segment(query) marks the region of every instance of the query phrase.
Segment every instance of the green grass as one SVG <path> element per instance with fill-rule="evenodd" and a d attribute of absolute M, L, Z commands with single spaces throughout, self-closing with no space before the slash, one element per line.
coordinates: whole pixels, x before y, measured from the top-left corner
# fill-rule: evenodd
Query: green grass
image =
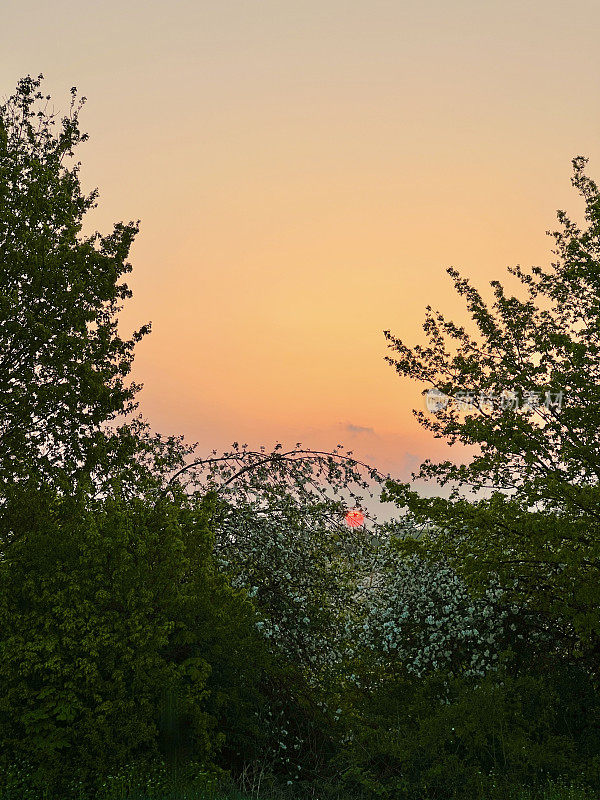
<path fill-rule="evenodd" d="M 135 791 L 121 796 L 123 800 L 280 800 L 278 793 L 259 796 L 244 794 L 234 790 L 211 792 L 191 792 L 184 790 L 180 792 L 169 792 L 165 794 L 151 794 Z M 510 800 L 597 800 L 598 795 L 577 787 L 548 787 L 543 794 L 533 794 L 527 789 L 515 789 L 514 793 L 510 795 Z M 20 794 L 0 790 L 0 800 L 63 800 L 63 796 L 33 793 Z M 115 795 L 98 796 L 93 800 L 116 800 Z M 492 795 L 485 800 L 506 800 L 506 796 Z M 89 800 L 85 795 L 80 795 L 78 800 Z M 316 793 L 313 800 L 320 800 L 321 795 Z M 344 796 L 340 794 L 340 800 L 345 800 Z M 346 800 L 355 800 L 348 796 Z M 286 792 L 285 798 L 290 797 Z"/>
<path fill-rule="evenodd" d="M 300 795 L 292 787 L 284 785 L 278 788 L 255 785 L 245 792 L 239 790 L 230 783 L 226 785 L 215 776 L 199 770 L 174 775 L 161 764 L 151 770 L 142 770 L 138 767 L 132 766 L 106 778 L 99 792 L 93 795 L 93 800 L 370 800 L 365 794 L 360 797 L 346 793 L 334 786 L 316 788 L 311 792 Z M 27 770 L 15 768 L 0 776 L 0 800 L 92 800 L 91 795 L 74 786 L 70 793 L 59 794 L 43 789 L 34 789 Z M 521 787 L 515 787 L 509 791 L 497 789 L 490 791 L 485 798 L 477 797 L 472 800 L 598 800 L 598 794 L 582 787 L 560 782 L 549 782 L 545 789 L 537 792 Z M 425 797 L 418 798 L 413 800 L 429 800 Z"/>

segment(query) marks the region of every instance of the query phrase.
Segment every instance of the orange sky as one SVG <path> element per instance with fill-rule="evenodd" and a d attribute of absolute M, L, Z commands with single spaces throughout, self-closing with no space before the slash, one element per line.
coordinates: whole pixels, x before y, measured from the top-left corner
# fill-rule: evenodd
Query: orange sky
<path fill-rule="evenodd" d="M 510 264 L 547 261 L 556 207 L 580 208 L 569 182 L 571 157 L 588 154 L 591 174 L 600 178 L 599 2 L 488 2 L 345 0 L 177 2 L 5 2 L 0 33 L 0 93 L 8 95 L 21 75 L 43 73 L 58 110 L 65 109 L 72 84 L 89 98 L 82 120 L 92 139 L 81 150 L 83 184 L 100 188 L 100 205 L 91 223 L 105 231 L 115 219 L 142 219 L 142 229 L 132 254 L 134 299 L 122 318 L 125 329 L 152 319 L 154 332 L 139 348 L 135 376 L 145 383 L 141 409 L 161 433 L 183 432 L 207 450 L 224 448 L 234 440 L 270 446 L 277 439 L 322 449 L 340 441 L 383 469 L 405 476 L 422 458 L 443 452 L 413 421 L 410 408 L 424 405 L 417 386 L 400 380 L 383 360 L 386 351 L 382 331 L 388 328 L 411 343 L 420 340 L 424 305 L 429 303 L 459 317 L 462 311 L 443 268 L 453 264 L 482 286 Z"/>

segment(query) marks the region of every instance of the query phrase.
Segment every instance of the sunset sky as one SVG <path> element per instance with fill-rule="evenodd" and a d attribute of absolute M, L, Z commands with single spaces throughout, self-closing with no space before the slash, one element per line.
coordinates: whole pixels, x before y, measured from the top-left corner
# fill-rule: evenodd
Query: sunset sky
<path fill-rule="evenodd" d="M 269 447 L 277 440 L 326 449 L 340 442 L 374 465 L 404 477 L 425 457 L 439 457 L 445 449 L 417 426 L 410 409 L 425 407 L 418 385 L 400 379 L 386 363 L 385 328 L 413 344 L 422 340 L 423 309 L 428 303 L 461 320 L 463 311 L 444 269 L 453 264 L 483 288 L 510 264 L 547 263 L 557 207 L 579 214 L 579 200 L 570 185 L 571 157 L 589 155 L 589 174 L 600 179 L 600 4 L 595 0 L 565 2 L 332 0 L 117 2 L 3 0 L 0 30 L 0 95 L 8 96 L 22 75 L 43 73 L 57 111 L 66 111 L 72 85 L 88 98 L 81 120 L 91 139 L 79 152 L 84 187 L 100 189 L 100 204 L 89 224 L 106 232 L 115 220 L 141 219 L 141 231 L 132 253 L 134 298 L 122 318 L 124 332 L 151 319 L 154 332 L 139 346 L 134 376 L 146 385 L 140 397 L 142 411 L 160 433 L 184 433 L 204 450 L 225 449 L 233 440 Z"/>

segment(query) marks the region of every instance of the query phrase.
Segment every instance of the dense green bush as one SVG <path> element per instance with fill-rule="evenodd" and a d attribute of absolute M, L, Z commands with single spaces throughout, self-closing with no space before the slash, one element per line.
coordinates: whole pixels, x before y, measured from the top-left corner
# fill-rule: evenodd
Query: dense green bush
<path fill-rule="evenodd" d="M 599 749 L 598 723 L 600 708 L 589 681 L 581 672 L 511 676 L 505 670 L 480 680 L 457 678 L 450 680 L 442 673 L 417 680 L 398 667 L 371 677 L 370 687 L 353 691 L 345 729 L 340 730 L 344 744 L 338 761 L 348 787 L 364 787 L 376 796 L 412 800 L 423 797 L 439 799 L 484 800 L 494 787 L 536 786 L 564 776 L 576 781 L 583 775 L 588 783 L 599 786 L 598 760 L 591 755 Z"/>
<path fill-rule="evenodd" d="M 584 775 L 589 783 L 598 786 L 598 769 L 600 705 L 593 678 L 583 665 L 570 660 L 548 630 L 540 630 L 536 619 L 503 599 L 503 593 L 493 585 L 477 597 L 448 565 L 401 553 L 394 537 L 378 547 L 377 570 L 372 587 L 361 591 L 359 603 L 348 616 L 347 633 L 353 643 L 337 695 L 339 705 L 336 730 L 337 753 L 333 760 L 349 788 L 378 796 L 410 800 L 423 798 L 485 798 L 494 786 L 532 786 L 564 776 L 574 780 Z"/>
<path fill-rule="evenodd" d="M 167 759 L 186 756 L 209 764 L 229 733 L 250 737 L 257 704 L 252 688 L 264 649 L 255 629 L 254 609 L 244 597 L 230 588 L 212 564 L 212 537 L 207 527 L 208 503 L 195 509 L 173 501 L 150 502 L 143 498 L 91 500 L 83 495 L 61 497 L 40 485 L 33 490 L 22 489 L 20 503 L 13 494 L 11 542 L 3 550 L 0 568 L 0 752 L 4 764 L 16 760 L 39 770 L 39 779 L 52 782 L 67 774 L 91 780 L 135 758 L 155 757 L 162 750 Z M 10 509 L 4 508 L 4 522 L 10 524 Z"/>

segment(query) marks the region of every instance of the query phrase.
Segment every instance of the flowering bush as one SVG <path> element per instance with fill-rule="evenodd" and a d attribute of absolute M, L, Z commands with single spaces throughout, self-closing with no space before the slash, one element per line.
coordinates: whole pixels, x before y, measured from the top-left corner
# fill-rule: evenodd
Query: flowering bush
<path fill-rule="evenodd" d="M 260 712 L 260 725 L 269 744 L 262 752 L 262 764 L 296 781 L 313 773 L 325 760 L 331 744 L 329 692 L 343 666 L 346 618 L 353 604 L 357 573 L 361 575 L 368 550 L 366 532 L 350 529 L 343 521 L 347 507 L 361 502 L 358 492 L 371 489 L 367 477 L 376 478 L 366 466 L 354 461 L 349 453 L 324 454 L 298 449 L 285 454 L 279 445 L 271 452 L 252 452 L 235 444 L 231 452 L 195 463 L 186 475 L 187 486 L 203 498 L 208 491 L 219 495 L 210 524 L 215 532 L 215 559 L 236 589 L 244 590 L 258 611 L 257 629 L 268 644 L 276 663 L 264 689 L 269 701 Z"/>
<path fill-rule="evenodd" d="M 345 618 L 351 605 L 357 575 L 365 571 L 370 555 L 365 531 L 353 531 L 343 522 L 347 505 L 362 502 L 362 492 L 371 490 L 373 481 L 381 482 L 382 476 L 352 458 L 351 452 L 320 453 L 302 449 L 299 443 L 293 451 L 284 452 L 279 444 L 270 454 L 263 448 L 257 453 L 235 443 L 231 451 L 192 463 L 186 472 L 187 485 L 204 497 L 206 492 L 218 492 L 219 499 L 211 523 L 215 536 L 215 556 L 223 571 L 229 575 L 234 587 L 245 589 L 262 615 L 257 627 L 280 654 L 302 668 L 314 684 L 339 663 Z"/>
<path fill-rule="evenodd" d="M 380 547 L 375 579 L 369 588 L 363 587 L 359 596 L 362 603 L 361 613 L 348 620 L 346 630 L 358 648 L 368 651 L 377 664 L 397 663 L 409 674 L 419 677 L 435 671 L 443 671 L 449 676 L 481 677 L 498 666 L 499 655 L 507 646 L 511 638 L 520 637 L 515 620 L 517 609 L 502 603 L 502 591 L 490 586 L 481 597 L 474 598 L 456 572 L 444 563 L 433 564 L 418 557 L 401 555 L 389 542 Z"/>

